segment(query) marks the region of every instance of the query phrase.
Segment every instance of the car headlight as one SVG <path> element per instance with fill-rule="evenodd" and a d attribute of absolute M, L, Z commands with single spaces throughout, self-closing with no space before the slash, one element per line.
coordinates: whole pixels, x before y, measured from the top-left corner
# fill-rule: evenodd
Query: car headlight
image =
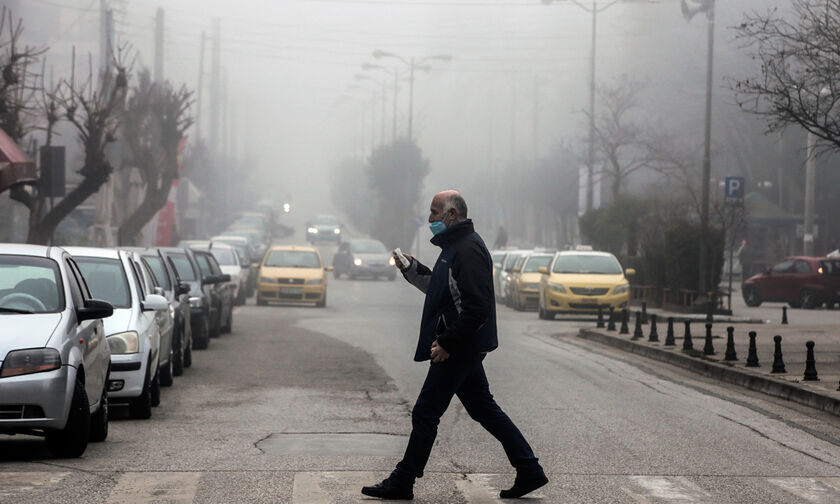
<path fill-rule="evenodd" d="M 539 283 L 526 283 L 521 288 L 531 290 L 535 290 L 539 289 L 540 285 Z"/>
<path fill-rule="evenodd" d="M 562 285 L 558 284 L 549 284 L 550 289 L 555 292 L 558 293 L 566 293 L 566 289 Z"/>
<path fill-rule="evenodd" d="M 316 234 L 318 233 L 318 229 L 314 227 L 309 227 L 307 230 L 308 233 L 312 234 Z"/>
<path fill-rule="evenodd" d="M 316 285 L 324 283 L 322 278 L 318 278 L 316 279 L 310 279 L 305 281 L 306 284 L 311 285 Z"/>
<path fill-rule="evenodd" d="M 199 308 L 202 306 L 203 302 L 203 298 L 201 297 L 190 297 L 189 300 L 190 306 L 193 308 Z"/>
<path fill-rule="evenodd" d="M 394 266 L 396 265 L 395 260 L 393 257 L 390 257 L 389 260 L 389 265 Z"/>
<path fill-rule="evenodd" d="M 290 211 L 290 204 L 288 203 L 286 203 L 283 205 L 283 209 L 285 213 L 289 213 Z"/>
<path fill-rule="evenodd" d="M 137 331 L 125 331 L 127 332 L 118 333 L 108 336 L 106 339 L 108 343 L 112 354 L 128 354 L 137 353 L 139 350 L 139 339 Z"/>
<path fill-rule="evenodd" d="M 29 349 L 12 351 L 8 353 L 3 363 L 2 370 L 0 370 L 0 378 L 23 375 L 54 370 L 61 368 L 61 359 L 58 351 L 51 348 L 41 348 L 37 349 Z"/>
<path fill-rule="evenodd" d="M 334 234 L 340 234 L 341 232 L 342 231 L 338 228 L 337 228 L 333 230 Z"/>
<path fill-rule="evenodd" d="M 629 284 L 623 284 L 625 285 L 620 285 L 616 287 L 614 291 L 614 295 L 617 295 L 622 294 L 628 291 L 629 289 Z"/>
<path fill-rule="evenodd" d="M 362 261 L 360 258 L 356 258 L 355 260 L 354 258 L 354 264 L 357 266 L 361 266 L 363 262 Z"/>
<path fill-rule="evenodd" d="M 262 275 L 259 279 L 260 282 L 269 283 L 274 283 L 277 281 L 273 278 L 267 277 L 262 277 Z"/>

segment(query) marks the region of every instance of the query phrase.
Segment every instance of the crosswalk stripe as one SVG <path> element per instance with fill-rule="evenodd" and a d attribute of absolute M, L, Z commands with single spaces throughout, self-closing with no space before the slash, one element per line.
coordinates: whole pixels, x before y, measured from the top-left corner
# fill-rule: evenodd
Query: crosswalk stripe
<path fill-rule="evenodd" d="M 335 497 L 362 497 L 360 491 L 362 486 L 372 484 L 375 480 L 372 472 L 297 472 L 294 477 L 292 502 L 302 504 L 330 504 L 335 501 Z"/>
<path fill-rule="evenodd" d="M 628 488 L 622 486 L 622 491 L 634 498 L 639 504 L 661 500 L 668 502 L 695 503 L 709 503 L 713 502 L 710 495 L 701 488 L 684 477 L 638 476 L 632 476 L 628 478 L 642 488 L 643 493 L 639 494 Z"/>
<path fill-rule="evenodd" d="M 479 504 L 496 503 L 501 501 L 497 498 L 498 490 L 495 495 L 490 484 L 490 474 L 467 474 L 465 478 L 456 480 L 456 486 L 469 504 Z"/>
<path fill-rule="evenodd" d="M 769 482 L 796 496 L 815 504 L 835 504 L 840 502 L 840 478 L 772 478 L 768 479 Z"/>
<path fill-rule="evenodd" d="M 170 504 L 188 504 L 192 502 L 196 493 L 201 473 L 191 472 L 148 472 L 136 473 L 128 472 L 121 475 L 116 486 L 112 490 L 108 499 L 108 504 L 137 504 L 157 502 L 166 502 Z"/>
<path fill-rule="evenodd" d="M 0 472 L 0 497 L 9 496 L 20 493 L 27 492 L 49 485 L 56 485 L 61 482 L 64 478 L 70 474 L 69 472 Z"/>

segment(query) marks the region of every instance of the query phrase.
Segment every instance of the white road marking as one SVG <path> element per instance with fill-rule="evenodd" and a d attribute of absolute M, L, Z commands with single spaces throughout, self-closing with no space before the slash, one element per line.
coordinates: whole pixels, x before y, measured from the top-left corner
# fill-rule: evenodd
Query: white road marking
<path fill-rule="evenodd" d="M 69 472 L 0 472 L 0 497 L 10 497 L 16 494 L 27 492 L 49 485 L 56 485 L 61 482 L 64 478 L 70 474 Z"/>
<path fill-rule="evenodd" d="M 294 478 L 292 502 L 302 504 L 330 504 L 335 501 L 336 497 L 348 498 L 356 497 L 361 501 L 364 497 L 361 493 L 362 486 L 377 483 L 372 472 L 296 472 Z"/>
<path fill-rule="evenodd" d="M 840 502 L 840 478 L 771 478 L 767 480 L 773 484 L 796 496 L 816 504 L 835 504 Z"/>
<path fill-rule="evenodd" d="M 456 479 L 455 483 L 457 488 L 461 493 L 469 504 L 484 504 L 509 502 L 498 497 L 500 489 L 493 486 L 490 481 L 495 474 L 472 473 L 460 478 Z M 539 492 L 532 492 L 526 496 L 532 501 L 536 501 L 545 497 Z"/>
<path fill-rule="evenodd" d="M 121 475 L 117 484 L 112 490 L 107 502 L 111 504 L 136 504 L 158 502 L 165 502 L 169 504 L 188 504 L 192 502 L 196 493 L 201 473 L 195 472 L 126 472 Z"/>
<path fill-rule="evenodd" d="M 714 503 L 711 495 L 684 477 L 635 476 L 630 476 L 631 480 L 643 489 L 643 494 L 638 494 L 627 488 L 621 489 L 640 503 L 657 502 L 655 501 L 694 503 Z"/>

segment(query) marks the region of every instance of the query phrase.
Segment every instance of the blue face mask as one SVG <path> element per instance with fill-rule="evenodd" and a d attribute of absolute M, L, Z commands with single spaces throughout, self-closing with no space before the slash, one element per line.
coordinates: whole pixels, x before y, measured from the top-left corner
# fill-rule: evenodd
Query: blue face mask
<path fill-rule="evenodd" d="M 433 235 L 437 235 L 447 229 L 446 225 L 441 221 L 436 221 L 429 224 L 429 227 Z"/>

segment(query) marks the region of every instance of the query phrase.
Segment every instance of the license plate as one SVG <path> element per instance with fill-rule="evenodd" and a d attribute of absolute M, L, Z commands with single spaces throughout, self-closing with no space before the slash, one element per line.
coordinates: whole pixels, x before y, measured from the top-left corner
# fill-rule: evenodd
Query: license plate
<path fill-rule="evenodd" d="M 284 294 L 301 294 L 302 292 L 302 288 L 292 287 L 283 287 L 279 288 L 279 293 Z"/>

